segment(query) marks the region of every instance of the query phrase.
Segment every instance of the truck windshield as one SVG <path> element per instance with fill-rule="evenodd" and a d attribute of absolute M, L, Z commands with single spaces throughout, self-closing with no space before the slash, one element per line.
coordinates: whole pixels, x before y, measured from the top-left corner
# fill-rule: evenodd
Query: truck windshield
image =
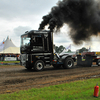
<path fill-rule="evenodd" d="M 30 45 L 30 37 L 24 36 L 22 37 L 21 38 L 21 46 L 28 45 Z"/>

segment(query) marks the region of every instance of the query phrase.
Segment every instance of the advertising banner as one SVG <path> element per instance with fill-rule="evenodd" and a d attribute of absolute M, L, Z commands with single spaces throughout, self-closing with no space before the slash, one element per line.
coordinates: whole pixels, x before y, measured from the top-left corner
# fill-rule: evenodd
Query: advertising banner
<path fill-rule="evenodd" d="M 17 57 L 6 57 L 5 56 L 4 61 L 17 61 Z"/>

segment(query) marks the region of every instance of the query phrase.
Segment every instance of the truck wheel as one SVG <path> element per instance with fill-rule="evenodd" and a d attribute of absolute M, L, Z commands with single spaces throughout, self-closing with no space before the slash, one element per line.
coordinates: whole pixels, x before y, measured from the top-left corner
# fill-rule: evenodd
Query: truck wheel
<path fill-rule="evenodd" d="M 66 58 L 64 63 L 63 68 L 68 69 L 73 68 L 74 64 L 74 62 L 72 58 L 71 57 L 67 57 L 69 58 Z"/>
<path fill-rule="evenodd" d="M 100 65 L 100 59 L 98 59 L 96 63 L 99 67 Z"/>
<path fill-rule="evenodd" d="M 41 60 L 37 60 L 34 65 L 34 69 L 37 71 L 40 71 L 44 69 L 44 62 Z"/>

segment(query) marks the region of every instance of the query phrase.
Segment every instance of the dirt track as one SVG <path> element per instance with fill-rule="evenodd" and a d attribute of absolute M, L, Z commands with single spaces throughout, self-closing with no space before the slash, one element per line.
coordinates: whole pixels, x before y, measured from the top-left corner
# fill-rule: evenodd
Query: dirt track
<path fill-rule="evenodd" d="M 22 66 L 0 66 L 0 93 L 9 93 L 21 90 L 31 89 L 29 88 L 38 87 L 36 88 L 52 85 L 59 84 L 68 82 L 73 81 L 85 79 L 91 78 L 100 77 L 100 66 L 98 67 L 99 66 L 91 67 L 79 67 L 71 69 L 60 69 L 56 70 L 52 68 L 47 68 L 43 71 L 39 72 L 35 72 L 34 70 L 28 71 Z"/>

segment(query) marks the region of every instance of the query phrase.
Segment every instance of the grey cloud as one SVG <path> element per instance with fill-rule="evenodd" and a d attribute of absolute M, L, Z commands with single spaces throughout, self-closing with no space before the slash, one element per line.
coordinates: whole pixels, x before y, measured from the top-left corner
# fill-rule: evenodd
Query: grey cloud
<path fill-rule="evenodd" d="M 62 37 L 58 38 L 54 38 L 54 42 L 57 43 L 65 43 L 72 42 L 70 40 Z"/>
<path fill-rule="evenodd" d="M 49 0 L 0 0 L 0 17 L 4 18 L 9 19 L 20 17 L 22 17 L 30 15 L 37 15 L 35 14 L 41 15 L 42 12 L 46 12 L 48 8 L 48 11 L 50 11 L 50 10 L 53 5 L 53 3 L 54 5 L 56 1 L 57 1 L 59 0 L 52 1 L 54 0 L 47 1 Z"/>
<path fill-rule="evenodd" d="M 26 31 L 30 31 L 31 29 L 31 28 L 27 26 L 23 27 L 24 26 L 19 26 L 14 29 L 14 33 L 18 36 L 19 36 L 25 33 Z"/>

